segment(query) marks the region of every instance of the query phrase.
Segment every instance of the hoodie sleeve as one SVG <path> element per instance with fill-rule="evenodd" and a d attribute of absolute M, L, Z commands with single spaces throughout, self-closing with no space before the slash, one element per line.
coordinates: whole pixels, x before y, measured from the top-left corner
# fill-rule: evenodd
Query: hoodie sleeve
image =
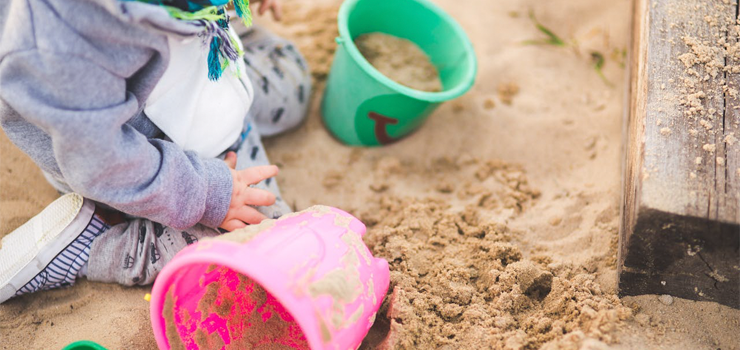
<path fill-rule="evenodd" d="M 127 91 L 126 80 L 80 56 L 47 52 L 34 49 L 7 55 L 0 63 L 0 97 L 23 118 L 45 131 L 51 137 L 54 156 L 68 185 L 76 192 L 87 198 L 106 204 L 130 215 L 141 217 L 178 229 L 185 229 L 199 223 L 216 228 L 225 217 L 231 197 L 232 181 L 229 169 L 223 161 L 216 159 L 201 159 L 195 153 L 183 150 L 173 143 L 158 139 L 149 139 L 125 123 L 140 111 L 140 103 L 133 94 Z"/>

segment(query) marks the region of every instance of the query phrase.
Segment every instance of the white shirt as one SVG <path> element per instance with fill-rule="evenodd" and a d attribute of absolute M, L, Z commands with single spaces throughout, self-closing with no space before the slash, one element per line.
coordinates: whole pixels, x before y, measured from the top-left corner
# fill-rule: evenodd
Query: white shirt
<path fill-rule="evenodd" d="M 253 88 L 245 73 L 246 67 L 243 60 L 239 59 L 235 62 L 231 62 L 218 81 L 209 81 L 208 76 L 208 47 L 201 42 L 201 38 L 195 37 L 185 39 L 169 36 L 168 41 L 170 61 L 163 76 L 154 88 L 147 101 L 144 111 L 151 121 L 159 128 L 175 143 L 185 150 L 195 151 L 202 157 L 216 157 L 236 142 L 241 132 L 245 118 L 253 100 Z M 240 77 L 236 76 L 236 64 L 239 64 Z"/>

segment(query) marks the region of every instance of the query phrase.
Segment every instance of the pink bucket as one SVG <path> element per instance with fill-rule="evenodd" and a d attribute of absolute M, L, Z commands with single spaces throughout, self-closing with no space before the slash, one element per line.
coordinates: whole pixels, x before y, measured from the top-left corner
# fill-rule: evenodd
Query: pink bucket
<path fill-rule="evenodd" d="M 362 241 L 366 228 L 358 219 L 336 208 L 318 206 L 259 225 L 263 229 L 241 244 L 214 239 L 198 242 L 178 253 L 160 273 L 153 286 L 150 313 L 155 338 L 160 349 L 206 350 L 240 348 L 248 335 L 251 346 L 276 344 L 291 348 L 332 349 L 356 349 L 374 322 L 376 313 L 389 286 L 389 268 L 385 260 L 374 257 Z M 264 332 L 267 321 L 284 325 L 277 333 Z M 167 336 L 178 338 L 182 344 L 169 344 Z M 266 292 L 259 295 L 259 286 Z"/>

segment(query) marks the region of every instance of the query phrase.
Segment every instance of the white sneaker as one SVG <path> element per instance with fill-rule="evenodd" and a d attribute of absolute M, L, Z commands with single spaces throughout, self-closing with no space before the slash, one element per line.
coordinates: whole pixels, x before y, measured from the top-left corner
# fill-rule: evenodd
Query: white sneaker
<path fill-rule="evenodd" d="M 79 272 L 86 264 L 89 258 L 89 251 L 92 240 L 109 227 L 94 214 L 95 207 L 94 203 L 77 194 L 72 193 L 63 196 L 53 202 L 40 213 L 6 236 L 0 242 L 0 304 L 15 296 L 37 291 L 72 285 Z"/>

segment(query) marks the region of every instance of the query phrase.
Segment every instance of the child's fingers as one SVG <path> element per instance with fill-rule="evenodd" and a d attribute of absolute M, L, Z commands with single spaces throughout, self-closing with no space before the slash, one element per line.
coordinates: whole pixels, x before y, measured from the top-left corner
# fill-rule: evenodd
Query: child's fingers
<path fill-rule="evenodd" d="M 274 194 L 266 190 L 255 188 L 248 188 L 246 192 L 245 191 L 246 203 L 244 203 L 248 205 L 267 206 L 271 205 L 275 203 L 276 198 Z"/>
<path fill-rule="evenodd" d="M 240 175 L 240 179 L 250 185 L 256 184 L 266 179 L 273 177 L 277 175 L 279 171 L 278 167 L 274 165 L 268 165 L 264 166 L 258 166 L 245 169 L 239 171 Z"/>
<path fill-rule="evenodd" d="M 248 206 L 244 206 L 238 209 L 237 209 L 233 218 L 241 221 L 248 224 L 258 224 L 264 220 L 267 217 L 255 209 Z"/>
<path fill-rule="evenodd" d="M 257 224 L 266 218 L 264 215 L 255 209 L 247 205 L 242 205 L 237 207 L 233 207 L 228 210 L 226 217 L 220 227 L 230 231 L 244 227 L 249 224 Z"/>
<path fill-rule="evenodd" d="M 235 152 L 231 151 L 228 151 L 226 155 L 224 161 L 230 169 L 235 169 L 237 160 L 237 156 Z"/>
<path fill-rule="evenodd" d="M 221 229 L 222 228 L 230 232 L 247 226 L 247 224 L 239 220 L 234 219 L 232 220 L 227 221 L 221 225 Z"/>

